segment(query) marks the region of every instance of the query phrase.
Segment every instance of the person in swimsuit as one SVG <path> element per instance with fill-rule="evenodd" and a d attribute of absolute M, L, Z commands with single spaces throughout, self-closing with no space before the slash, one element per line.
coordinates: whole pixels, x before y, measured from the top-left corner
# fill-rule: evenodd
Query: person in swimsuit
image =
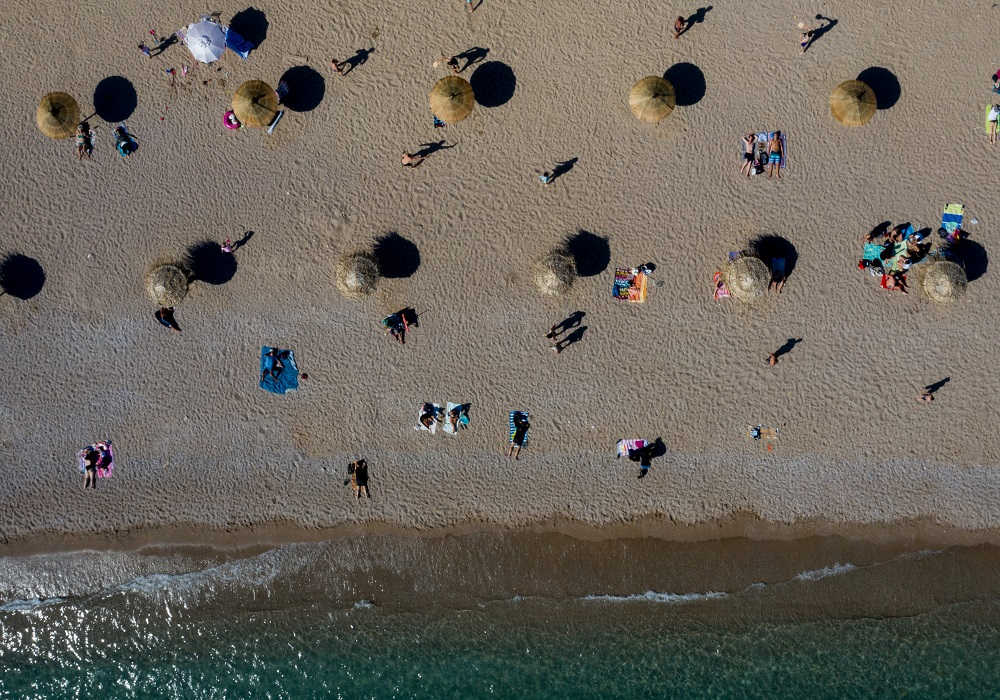
<path fill-rule="evenodd" d="M 414 168 L 420 165 L 425 159 L 425 157 L 418 156 L 408 153 L 403 153 L 401 156 L 401 164 L 405 167 L 412 167 Z"/>
<path fill-rule="evenodd" d="M 678 16 L 674 24 L 674 38 L 678 39 L 680 35 L 684 32 L 686 26 L 686 22 L 684 18 L 680 16 Z"/>
<path fill-rule="evenodd" d="M 800 36 L 800 41 L 801 53 L 804 54 L 814 38 L 814 30 L 806 25 L 800 23 L 799 28 L 803 30 Z"/>
<path fill-rule="evenodd" d="M 79 125 L 76 134 L 76 142 L 78 153 L 78 157 L 81 161 L 85 154 L 89 159 L 92 159 L 92 155 L 91 140 L 92 136 L 88 122 L 84 122 Z"/>
<path fill-rule="evenodd" d="M 537 176 L 544 186 L 546 186 L 552 181 L 553 177 L 552 172 L 533 169 Z"/>
<path fill-rule="evenodd" d="M 998 119 L 1000 119 L 1000 105 L 992 105 L 988 114 L 989 128 L 989 139 L 991 144 L 995 144 L 997 139 Z"/>
<path fill-rule="evenodd" d="M 435 406 L 429 403 L 424 403 L 421 408 L 421 414 L 419 418 L 421 425 L 429 430 L 437 418 L 437 410 Z"/>
<path fill-rule="evenodd" d="M 350 476 L 350 482 L 358 500 L 360 500 L 362 489 L 368 499 L 372 498 L 368 486 L 368 468 L 366 460 L 362 459 L 348 464 L 348 473 Z"/>
<path fill-rule="evenodd" d="M 883 283 L 884 288 L 889 291 L 897 290 L 905 294 L 909 294 L 906 288 L 905 278 L 901 272 L 895 272 L 885 276 Z"/>
<path fill-rule="evenodd" d="M 515 430 L 510 439 L 510 448 L 507 456 L 509 458 L 513 455 L 514 459 L 517 460 L 521 449 L 524 443 L 530 424 L 526 416 L 522 413 L 518 412 L 514 414 L 513 421 Z"/>
<path fill-rule="evenodd" d="M 441 56 L 437 63 L 442 63 L 448 67 L 456 76 L 460 71 L 461 70 L 459 62 L 457 58 L 453 56 Z"/>
<path fill-rule="evenodd" d="M 93 449 L 89 449 L 84 457 L 85 471 L 85 479 L 83 487 L 85 491 L 89 487 L 96 489 L 97 469 L 97 463 L 100 455 Z"/>
<path fill-rule="evenodd" d="M 161 307 L 154 315 L 157 320 L 164 326 L 173 330 L 176 332 L 181 332 L 181 331 L 174 317 L 174 307 Z"/>
<path fill-rule="evenodd" d="M 745 173 L 747 178 L 750 177 L 754 159 L 754 150 L 756 138 L 754 134 L 746 134 L 743 138 L 744 150 L 745 150 L 740 172 Z"/>
<path fill-rule="evenodd" d="M 276 380 L 283 370 L 284 366 L 281 356 L 283 351 L 273 348 L 264 355 L 264 368 L 261 373 L 261 382 L 263 382 L 269 373 L 272 378 Z"/>
<path fill-rule="evenodd" d="M 334 69 L 338 76 L 343 77 L 344 73 L 343 64 L 339 62 L 334 58 L 330 62 L 332 68 Z"/>
<path fill-rule="evenodd" d="M 453 432 L 457 434 L 459 427 L 459 423 L 462 413 L 462 407 L 458 406 L 449 411 L 448 420 Z"/>
<path fill-rule="evenodd" d="M 768 144 L 768 156 L 769 168 L 768 177 L 770 178 L 776 167 L 779 180 L 781 178 L 780 171 L 780 165 L 783 153 L 782 148 L 781 135 L 781 131 L 776 131 Z"/>

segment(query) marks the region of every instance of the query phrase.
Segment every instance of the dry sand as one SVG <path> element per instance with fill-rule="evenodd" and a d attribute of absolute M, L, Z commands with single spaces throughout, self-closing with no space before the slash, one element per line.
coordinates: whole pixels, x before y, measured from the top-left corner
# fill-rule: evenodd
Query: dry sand
<path fill-rule="evenodd" d="M 0 439 L 7 468 L 0 490 L 0 535 L 9 544 L 85 532 L 99 542 L 136 530 L 183 525 L 205 534 L 281 523 L 314 528 L 380 523 L 407 528 L 536 526 L 568 521 L 600 526 L 661 521 L 690 526 L 740 517 L 783 525 L 821 523 L 831 530 L 915 521 L 987 534 L 1000 527 L 996 275 L 979 275 L 960 304 L 938 308 L 918 294 L 887 294 L 856 268 L 861 236 L 884 219 L 937 229 L 945 202 L 964 202 L 973 240 L 993 251 L 998 147 L 989 146 L 983 126 L 998 10 L 989 1 L 807 4 L 718 2 L 679 42 L 670 37 L 674 15 L 696 9 L 644 3 L 485 2 L 471 17 L 461 3 L 262 3 L 267 38 L 245 63 L 230 53 L 214 67 L 200 65 L 172 90 L 164 69 L 196 64 L 180 45 L 149 61 L 135 47 L 151 27 L 163 34 L 196 19 L 203 5 L 111 2 L 14 3 L 0 20 L 0 116 L 8 139 L 0 158 L 0 252 L 30 255 L 45 269 L 45 287 L 29 301 L 0 296 L 0 337 L 8 362 L 0 394 Z M 116 74 L 131 82 L 139 100 L 126 121 L 141 143 L 131 163 L 115 155 L 110 123 L 101 124 L 93 162 L 78 163 L 72 141 L 50 142 L 33 125 L 36 102 L 51 89 L 72 92 L 89 115 L 98 82 Z M 517 80 L 511 99 L 443 130 L 432 130 L 426 92 L 445 71 L 431 61 L 473 47 L 489 48 L 485 62 L 506 64 Z M 158 326 L 141 281 L 150 262 L 254 230 L 226 284 L 195 283 L 177 313 L 182 335 Z M 797 262 L 783 294 L 751 307 L 712 299 L 711 275 L 727 254 L 761 233 L 783 236 L 797 249 Z M 276 80 L 294 66 L 311 66 L 326 82 L 315 110 L 288 113 L 270 138 L 262 131 L 229 132 L 221 123 L 233 89 L 246 79 Z M 370 244 L 394 231 L 419 249 L 419 266 L 410 277 L 384 280 L 376 299 L 352 303 L 335 292 L 332 269 L 339 253 Z M 581 230 L 608 241 L 611 262 L 559 301 L 542 301 L 532 289 L 528 266 L 540 254 Z M 874 66 L 897 76 L 901 95 L 862 129 L 846 129 L 831 119 L 827 102 L 832 87 Z M 656 127 L 640 124 L 626 112 L 625 94 L 635 80 L 679 65 L 682 103 L 703 92 Z M 738 177 L 740 132 L 770 129 L 788 132 L 789 166 L 781 181 Z M 262 344 L 293 348 L 308 379 L 296 394 L 277 397 L 257 388 L 258 355 Z M 425 400 L 471 402 L 472 427 L 457 437 L 414 431 L 417 407 Z M 72 456 L 84 443 L 112 437 L 119 460 L 115 477 L 85 495 Z M 610 298 L 613 267 L 657 263 L 648 303 L 632 306 Z M 670 451 L 638 482 L 636 466 L 613 458 L 617 438 L 661 436 Z M 577 309 L 586 312 L 584 340 L 555 357 L 541 336 L 550 325 Z M 383 337 L 378 319 L 404 305 L 421 312 L 420 325 L 404 348 Z M 531 410 L 530 443 L 518 463 L 505 459 L 507 411 Z M 361 455 L 371 463 L 373 500 L 357 503 L 342 484 L 346 462 Z M 805 56 L 798 53 L 796 21 L 820 12 L 839 21 Z M 442 138 L 450 145 L 415 169 L 400 168 L 399 153 Z M 781 441 L 773 454 L 743 437 L 748 423 L 781 426 Z M 328 59 L 375 47 L 367 62 L 338 79 Z M 545 189 L 531 171 L 573 158 L 575 167 Z M 920 386 L 951 377 L 930 406 L 914 401 Z M 803 341 L 771 369 L 765 357 L 791 336 Z M 216 7 L 226 20 L 247 7 L 226 1 Z"/>

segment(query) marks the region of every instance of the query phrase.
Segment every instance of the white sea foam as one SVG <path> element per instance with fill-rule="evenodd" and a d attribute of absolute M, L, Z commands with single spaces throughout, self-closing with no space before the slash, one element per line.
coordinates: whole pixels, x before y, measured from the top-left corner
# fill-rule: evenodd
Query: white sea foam
<path fill-rule="evenodd" d="M 831 566 L 820 569 L 802 572 L 795 577 L 796 580 L 803 581 L 817 581 L 832 576 L 843 574 L 857 569 L 856 566 L 850 563 L 842 564 L 837 563 Z"/>
<path fill-rule="evenodd" d="M 725 599 L 729 595 L 724 592 L 688 593 L 687 594 L 663 593 L 650 590 L 642 594 L 634 594 L 621 596 L 617 595 L 599 595 L 595 594 L 584 596 L 579 600 L 590 602 L 649 602 L 673 604 L 679 604 L 709 600 Z"/>
<path fill-rule="evenodd" d="M 0 612 L 27 612 L 39 609 L 50 605 L 54 605 L 63 602 L 64 598 L 49 598 L 45 599 L 13 600 L 0 606 Z"/>

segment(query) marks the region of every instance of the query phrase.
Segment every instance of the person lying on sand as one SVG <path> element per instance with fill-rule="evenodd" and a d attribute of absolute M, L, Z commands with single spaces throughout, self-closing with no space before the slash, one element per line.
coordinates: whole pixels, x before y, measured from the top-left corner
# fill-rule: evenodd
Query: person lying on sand
<path fill-rule="evenodd" d="M 530 424 L 526 416 L 522 413 L 518 412 L 514 414 L 513 420 L 515 431 L 510 440 L 510 448 L 508 452 L 508 459 L 512 456 L 517 460 L 521 449 L 524 443 Z"/>
<path fill-rule="evenodd" d="M 276 380 L 284 368 L 281 356 L 283 352 L 275 348 L 273 348 L 264 355 L 264 369 L 261 374 L 262 383 L 268 373 Z"/>
<path fill-rule="evenodd" d="M 88 122 L 83 122 L 78 127 L 76 134 L 76 142 L 78 154 L 78 159 L 81 161 L 85 154 L 89 159 L 92 159 L 92 135 Z"/>
<path fill-rule="evenodd" d="M 905 294 L 908 294 L 906 287 L 904 275 L 899 272 L 895 272 L 884 276 L 882 286 L 889 291 L 897 290 Z"/>
<path fill-rule="evenodd" d="M 98 460 L 100 456 L 97 451 L 91 449 L 84 455 L 85 472 L 84 491 L 89 487 L 96 489 L 97 469 Z"/>
<path fill-rule="evenodd" d="M 449 411 L 448 418 L 449 423 L 454 433 L 457 433 L 459 428 L 459 423 L 462 413 L 462 407 L 458 406 Z"/>
<path fill-rule="evenodd" d="M 744 154 L 740 172 L 745 174 L 748 179 L 751 175 L 751 171 L 753 167 L 754 159 L 754 150 L 756 138 L 754 134 L 746 134 L 742 139 L 745 151 Z"/>

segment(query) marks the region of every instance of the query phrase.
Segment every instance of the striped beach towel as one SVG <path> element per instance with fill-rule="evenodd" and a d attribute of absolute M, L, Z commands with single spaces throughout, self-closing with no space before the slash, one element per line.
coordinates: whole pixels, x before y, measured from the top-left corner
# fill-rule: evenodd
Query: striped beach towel
<path fill-rule="evenodd" d="M 942 227 L 947 231 L 948 235 L 954 234 L 955 230 L 960 228 L 962 224 L 964 216 L 964 205 L 960 204 L 952 204 L 950 203 L 945 205 L 942 216 Z"/>
<path fill-rule="evenodd" d="M 617 442 L 616 449 L 616 458 L 628 457 L 630 451 L 642 449 L 647 445 L 646 440 L 642 439 L 622 439 Z"/>
<path fill-rule="evenodd" d="M 521 411 L 511 411 L 509 414 L 509 440 L 511 444 L 515 444 L 515 438 L 517 431 L 514 420 L 516 415 L 521 414 L 527 422 L 529 419 L 529 411 Z M 521 443 L 522 447 L 528 445 L 528 431 L 525 431 Z"/>

